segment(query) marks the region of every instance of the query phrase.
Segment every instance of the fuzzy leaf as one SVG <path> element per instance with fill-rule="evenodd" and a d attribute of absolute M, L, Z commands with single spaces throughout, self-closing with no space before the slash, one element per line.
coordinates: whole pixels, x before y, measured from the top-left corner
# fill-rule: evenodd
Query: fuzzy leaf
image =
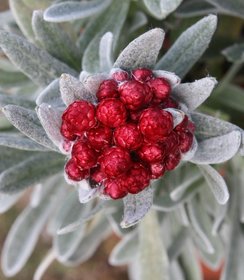
<path fill-rule="evenodd" d="M 64 264 L 74 266 L 86 261 L 94 254 L 98 247 L 104 239 L 108 237 L 108 236 L 111 232 L 108 221 L 107 220 L 104 216 L 101 216 L 96 219 L 88 230 L 86 234 L 82 240 L 80 242 L 77 247 L 72 256 L 70 256 L 68 260 L 67 259 Z"/>
<path fill-rule="evenodd" d="M 42 103 L 41 105 L 37 107 L 36 111 L 40 121 L 45 131 L 49 138 L 57 147 L 61 148 L 62 142 L 63 144 L 63 139 L 64 139 L 60 131 L 62 120 L 62 111 L 55 109 L 50 105 L 45 103 Z"/>
<path fill-rule="evenodd" d="M 162 70 L 154 70 L 153 73 L 156 77 L 161 77 L 167 80 L 170 84 L 172 88 L 173 88 L 179 84 L 180 84 L 181 79 L 174 73 Z"/>
<path fill-rule="evenodd" d="M 91 94 L 84 84 L 77 79 L 67 74 L 62 74 L 59 81 L 60 87 L 61 96 L 64 103 L 68 106 L 76 100 L 86 100 L 90 102 L 94 103 L 96 99 L 96 96 Z"/>
<path fill-rule="evenodd" d="M 168 112 L 172 115 L 173 119 L 173 124 L 174 128 L 182 122 L 185 116 L 185 113 L 182 111 L 177 109 L 171 108 L 165 108 L 167 109 L 163 109 Z"/>
<path fill-rule="evenodd" d="M 90 220 L 98 213 L 103 209 L 104 205 L 104 201 L 101 201 L 97 203 L 97 204 L 88 214 L 83 216 L 82 219 L 79 220 L 68 224 L 63 224 L 61 228 L 59 230 L 58 228 L 57 234 L 60 235 L 66 234 L 72 232 L 76 230 L 83 225 L 84 225 L 84 223 Z"/>
<path fill-rule="evenodd" d="M 24 35 L 32 42 L 34 42 L 34 35 L 31 24 L 32 10 L 27 6 L 25 4 L 23 0 L 9 0 L 9 4 L 11 11 L 18 26 Z"/>
<path fill-rule="evenodd" d="M 95 198 L 98 194 L 99 192 L 99 188 L 93 188 L 91 187 L 89 181 L 84 179 L 78 183 L 78 194 L 80 203 L 86 203 L 91 200 Z"/>
<path fill-rule="evenodd" d="M 87 75 L 87 76 L 83 78 L 82 82 L 85 87 L 89 92 L 93 99 L 96 100 L 96 93 L 102 81 L 109 78 L 109 75 L 104 73 L 100 73 L 102 74 Z"/>
<path fill-rule="evenodd" d="M 143 0 L 143 2 L 147 9 L 151 15 L 158 19 L 163 19 L 165 18 L 172 12 L 181 4 L 182 0 L 152 0 Z"/>
<path fill-rule="evenodd" d="M 21 193 L 14 194 L 10 194 L 0 193 L 0 214 L 4 213 L 10 209 L 19 199 L 23 194 L 23 192 L 19 192 Z"/>
<path fill-rule="evenodd" d="M 217 25 L 217 17 L 214 15 L 210 15 L 205 17 L 189 28 L 181 35 L 170 49 L 159 61 L 156 65 L 156 69 L 162 69 L 174 72 L 182 78 L 184 77 L 191 68 L 197 61 L 202 55 L 207 48 L 209 44 Z"/>
<path fill-rule="evenodd" d="M 36 100 L 36 105 L 41 105 L 42 103 L 46 103 L 52 106 L 57 107 L 63 107 L 64 105 L 60 96 L 59 85 L 59 79 L 57 79 L 53 81 L 42 91 L 41 91 Z"/>
<path fill-rule="evenodd" d="M 57 199 L 57 185 L 50 184 L 49 186 L 45 186 L 47 189 L 45 194 L 41 202 L 38 207 L 34 208 L 29 206 L 19 215 L 17 219 L 12 226 L 9 232 L 3 248 L 2 259 L 2 267 L 4 274 L 8 277 L 13 276 L 19 272 L 25 264 L 29 258 L 38 240 L 38 238 L 46 222 L 55 206 L 55 199 Z"/>
<path fill-rule="evenodd" d="M 40 11 L 34 11 L 32 19 L 32 24 L 33 28 L 36 38 L 47 51 L 49 53 L 58 59 L 66 63 L 76 70 L 80 70 L 80 64 L 81 56 L 78 49 L 75 44 L 64 30 L 55 23 L 49 23 L 43 20 L 43 12 L 39 10 Z"/>
<path fill-rule="evenodd" d="M 222 53 L 227 59 L 228 61 L 233 63 L 237 62 L 240 63 L 244 62 L 244 45 L 243 43 L 241 44 L 235 44 L 223 50 Z"/>
<path fill-rule="evenodd" d="M 111 70 L 113 63 L 112 53 L 113 39 L 113 34 L 110 32 L 106 32 L 101 39 L 99 47 L 100 68 L 100 71 L 104 72 L 108 72 Z"/>
<path fill-rule="evenodd" d="M 23 135 L 16 133 L 10 133 L 12 132 L 6 133 L 1 133 L 0 131 L 0 145 L 3 146 L 17 149 L 31 151 L 48 151 L 50 150 L 41 145 L 37 143 L 26 137 L 23 137 Z"/>
<path fill-rule="evenodd" d="M 169 248 L 168 249 L 168 255 L 170 262 L 171 262 L 176 259 L 177 259 L 185 245 L 186 242 L 189 237 L 189 229 L 186 227 L 181 227 L 177 233 L 175 237 L 174 235 L 173 241 Z"/>
<path fill-rule="evenodd" d="M 211 138 L 198 142 L 198 148 L 193 157 L 190 161 L 197 164 L 215 164 L 224 162 L 230 159 L 238 152 L 241 142 L 241 132 L 236 130 L 224 135 Z"/>
<path fill-rule="evenodd" d="M 66 224 L 74 222 L 79 219 L 88 214 L 91 208 L 91 204 L 80 204 L 77 194 L 74 190 L 67 198 L 63 201 L 58 210 L 59 214 L 57 218 L 58 222 L 57 227 L 59 228 Z M 55 253 L 57 258 L 60 262 L 66 262 L 69 257 L 74 253 L 83 237 L 85 233 L 85 223 L 78 230 L 64 235 L 55 235 L 54 238 L 54 245 L 53 243 Z"/>
<path fill-rule="evenodd" d="M 137 254 L 139 243 L 137 232 L 133 232 L 126 235 L 113 249 L 110 255 L 109 259 L 109 263 L 114 266 L 126 265 L 133 261 L 135 258 Z"/>
<path fill-rule="evenodd" d="M 145 218 L 141 221 L 139 228 L 139 251 L 140 273 L 140 279 L 143 280 L 154 279 L 169 280 L 169 262 L 165 246 L 161 237 L 160 226 L 158 221 L 156 212 L 152 209 Z"/>
<path fill-rule="evenodd" d="M 152 68 L 156 62 L 158 55 L 160 49 L 161 49 L 164 38 L 164 31 L 159 28 L 155 28 L 143 34 L 130 43 L 120 54 L 115 63 L 113 67 L 128 70 L 141 67 Z"/>
<path fill-rule="evenodd" d="M 59 22 L 70 21 L 89 17 L 101 12 L 109 6 L 111 2 L 111 0 L 91 0 L 93 1 L 85 2 L 81 2 L 67 1 L 63 3 L 58 3 L 53 5 L 46 10 L 44 14 L 44 18 L 46 21 L 55 22 Z"/>
<path fill-rule="evenodd" d="M 212 117 L 213 116 L 206 115 L 201 113 L 193 112 L 191 115 L 192 119 L 195 124 L 196 128 L 195 135 L 196 133 L 197 138 L 202 140 L 210 138 L 227 134 L 235 130 L 240 130 L 237 126 L 230 123 L 226 121 Z"/>
<path fill-rule="evenodd" d="M 3 27 L 5 26 L 3 25 L 6 25 L 12 22 L 14 22 L 14 20 L 12 12 L 9 10 L 5 10 L 7 11 L 1 11 L 0 14 L 0 26 Z"/>
<path fill-rule="evenodd" d="M 146 189 L 139 193 L 135 195 L 128 195 L 123 199 L 124 205 L 124 216 L 121 225 L 122 228 L 126 228 L 134 225 L 138 223 L 147 213 L 151 207 L 153 202 L 153 191 L 151 187 L 147 187 Z"/>
<path fill-rule="evenodd" d="M 191 111 L 195 110 L 195 109 L 203 103 L 210 95 L 213 89 L 217 83 L 216 79 L 211 77 L 207 77 L 196 81 L 192 83 L 184 83 L 177 86 L 173 89 L 173 97 L 180 102 L 184 103 L 188 108 Z"/>
<path fill-rule="evenodd" d="M 10 122 L 19 130 L 28 137 L 47 148 L 54 150 L 57 150 L 53 143 L 50 140 L 47 136 L 44 129 L 43 129 L 35 112 L 31 110 L 18 106 L 14 105 L 7 105 L 2 110 L 5 115 Z"/>
<path fill-rule="evenodd" d="M 207 0 L 208 2 L 212 4 L 217 7 L 219 11 L 225 14 L 230 15 L 236 16 L 241 18 L 244 19 L 244 4 L 242 0 L 237 0 L 233 1 L 229 0 Z"/>
<path fill-rule="evenodd" d="M 226 184 L 223 178 L 222 177 L 215 169 L 208 165 L 198 165 L 199 168 L 205 178 L 206 181 L 208 185 L 216 199 L 218 203 L 222 205 L 226 203 L 228 203 L 227 202 L 229 198 L 229 192 Z"/>
<path fill-rule="evenodd" d="M 0 191 L 6 193 L 14 193 L 19 192 L 24 189 L 31 186 L 52 175 L 56 174 L 62 170 L 64 165 L 64 157 L 56 153 L 48 152 L 50 153 L 37 153 L 32 156 L 28 157 L 19 163 L 18 163 L 7 169 L 0 174 Z"/>
<path fill-rule="evenodd" d="M 47 85 L 53 80 L 60 76 L 63 73 L 69 73 L 75 76 L 78 74 L 75 71 L 63 63 L 53 57 L 45 51 L 38 48 L 19 36 L 0 30 L 0 46 L 5 53 L 14 64 L 32 80 L 38 85 Z"/>

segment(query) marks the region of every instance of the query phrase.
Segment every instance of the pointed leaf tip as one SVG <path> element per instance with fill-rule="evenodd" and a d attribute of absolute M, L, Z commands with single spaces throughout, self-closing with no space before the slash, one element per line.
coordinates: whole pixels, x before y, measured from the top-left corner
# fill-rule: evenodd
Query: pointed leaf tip
<path fill-rule="evenodd" d="M 139 67 L 144 67 L 153 68 L 156 62 L 158 55 L 159 51 L 162 46 L 165 34 L 163 30 L 159 28 L 155 28 L 143 34 L 131 42 L 121 53 L 117 59 L 113 67 L 116 68 L 120 68 L 128 70 Z"/>

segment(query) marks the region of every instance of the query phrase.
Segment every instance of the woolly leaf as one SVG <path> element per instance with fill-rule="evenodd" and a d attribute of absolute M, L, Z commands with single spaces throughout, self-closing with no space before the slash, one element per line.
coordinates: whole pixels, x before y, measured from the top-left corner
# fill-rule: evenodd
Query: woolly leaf
<path fill-rule="evenodd" d="M 133 261 L 135 258 L 137 254 L 139 243 L 137 232 L 133 232 L 131 233 L 126 235 L 114 248 L 111 253 L 109 258 L 109 262 L 110 264 L 115 266 L 126 265 Z"/>
<path fill-rule="evenodd" d="M 91 204 L 80 204 L 77 194 L 74 190 L 65 199 L 61 204 L 58 210 L 58 214 L 57 221 L 58 219 L 57 227 L 59 228 L 66 224 L 71 223 L 77 220 L 82 218 L 83 216 L 88 214 L 91 208 Z M 85 224 L 79 228 L 79 230 L 63 235 L 54 235 L 54 249 L 56 256 L 59 261 L 64 262 L 73 254 L 80 242 L 84 236 L 85 232 Z"/>
<path fill-rule="evenodd" d="M 84 84 L 77 79 L 67 74 L 62 74 L 59 81 L 60 87 L 61 96 L 63 101 L 67 106 L 74 102 L 76 100 L 86 100 L 93 103 L 96 98 L 94 94 L 93 96 L 87 88 L 86 88 Z"/>
<path fill-rule="evenodd" d="M 99 188 L 93 188 L 91 187 L 89 181 L 84 179 L 78 183 L 78 194 L 80 203 L 86 203 L 91 200 L 95 198 L 98 194 L 99 192 Z"/>
<path fill-rule="evenodd" d="M 243 43 L 241 44 L 235 44 L 223 50 L 222 53 L 227 59 L 230 62 L 240 62 L 238 63 L 244 62 L 244 45 Z"/>
<path fill-rule="evenodd" d="M 186 227 L 181 227 L 175 236 L 174 235 L 173 241 L 169 248 L 168 249 L 168 255 L 170 262 L 171 262 L 176 259 L 177 259 L 185 245 L 186 242 L 189 237 L 189 229 Z"/>
<path fill-rule="evenodd" d="M 24 35 L 32 42 L 34 42 L 34 35 L 31 24 L 32 10 L 27 6 L 25 4 L 23 0 L 9 0 L 9 4 L 11 11 L 18 26 Z"/>
<path fill-rule="evenodd" d="M 214 15 L 210 15 L 205 17 L 189 28 L 181 35 L 169 50 L 159 61 L 156 65 L 156 69 L 164 69 L 169 71 L 174 72 L 182 78 L 184 77 L 191 68 L 202 55 L 207 48 L 209 44 L 217 25 L 217 17 Z"/>
<path fill-rule="evenodd" d="M 207 0 L 208 2 L 212 4 L 217 7 L 219 11 L 225 14 L 236 16 L 241 18 L 244 19 L 244 4 L 242 0 L 237 0 L 233 1 L 229 0 Z"/>
<path fill-rule="evenodd" d="M 19 199 L 23 194 L 23 192 L 19 192 L 21 193 L 14 194 L 10 194 L 0 193 L 0 212 L 1 214 L 4 213 L 10 209 Z"/>
<path fill-rule="evenodd" d="M 140 67 L 153 68 L 158 56 L 159 50 L 161 49 L 164 38 L 164 30 L 156 28 L 145 33 L 137 38 L 133 41 L 121 52 L 119 56 L 115 62 L 114 67 L 120 68 L 128 70 Z"/>
<path fill-rule="evenodd" d="M 113 38 L 113 34 L 110 32 L 108 32 L 104 34 L 104 35 L 101 39 L 99 47 L 100 68 L 100 70 L 103 72 L 108 72 L 111 70 L 113 63 L 112 52 Z"/>
<path fill-rule="evenodd" d="M 0 131 L 0 145 L 3 146 L 17 149 L 31 151 L 46 151 L 50 150 L 41 145 L 37 143 L 26 137 L 23 137 L 21 134 L 9 132 L 10 133 L 1 133 Z"/>
<path fill-rule="evenodd" d="M 46 10 L 44 14 L 44 18 L 46 21 L 55 22 L 59 22 L 70 21 L 89 17 L 101 12 L 109 6 L 111 2 L 111 0 L 91 0 L 93 1 L 85 2 L 81 2 L 67 1 L 63 3 L 58 3 L 53 5 Z"/>
<path fill-rule="evenodd" d="M 184 83 L 177 86 L 173 89 L 173 97 L 180 102 L 184 103 L 188 108 L 191 111 L 195 110 L 195 109 L 203 103 L 210 95 L 217 82 L 215 78 L 207 77 L 200 80 L 198 80 L 192 83 Z"/>
<path fill-rule="evenodd" d="M 49 23 L 43 20 L 43 12 L 39 10 L 40 11 L 34 11 L 32 19 L 32 24 L 33 28 L 36 38 L 47 51 L 52 55 L 60 60 L 65 62 L 73 68 L 80 71 L 80 64 L 81 56 L 78 49 L 75 44 L 64 30 L 55 23 Z"/>
<path fill-rule="evenodd" d="M 180 6 L 175 13 L 176 16 L 182 18 L 186 18 L 190 17 L 207 15 L 211 13 L 216 13 L 217 11 L 217 9 L 213 6 L 210 4 L 201 0 L 189 0 L 191 1 L 183 2 Z"/>
<path fill-rule="evenodd" d="M 4 25 L 6 25 L 12 22 L 14 22 L 14 20 L 12 12 L 9 10 L 5 10 L 7 11 L 1 11 L 0 14 L 0 26 L 4 27 Z"/>
<path fill-rule="evenodd" d="M 145 218 L 141 222 L 139 226 L 139 249 L 140 271 L 140 280 L 147 280 L 151 278 L 154 279 L 169 280 L 169 262 L 165 246 L 161 237 L 160 226 L 157 217 L 156 212 L 152 209 Z"/>
<path fill-rule="evenodd" d="M 0 191 L 6 193 L 13 193 L 18 192 L 37 183 L 46 178 L 58 173 L 63 169 L 64 161 L 64 157 L 56 153 L 50 152 L 48 153 L 37 153 L 32 156 L 28 157 L 21 162 L 16 164 L 2 172 L 0 175 Z"/>
<path fill-rule="evenodd" d="M 181 4 L 182 0 L 170 0 L 172 1 L 166 0 L 143 0 L 143 2 L 147 9 L 151 15 L 158 19 L 163 19 L 165 18 L 172 12 Z"/>
<path fill-rule="evenodd" d="M 57 107 L 63 107 L 64 105 L 60 96 L 59 85 L 59 79 L 56 79 L 50 83 L 43 91 L 41 91 L 36 100 L 36 105 L 41 105 L 42 103 L 46 103 L 52 106 Z"/>
<path fill-rule="evenodd" d="M 90 220 L 98 213 L 103 209 L 104 205 L 104 201 L 101 201 L 97 203 L 97 204 L 88 214 L 83 216 L 82 219 L 68 224 L 63 224 L 61 228 L 59 230 L 58 228 L 57 234 L 60 235 L 66 234 L 72 232 L 76 230 L 86 222 Z"/>
<path fill-rule="evenodd" d="M 168 112 L 172 115 L 173 119 L 173 126 L 175 127 L 180 124 L 183 120 L 185 116 L 185 113 L 182 111 L 177 109 L 171 108 L 165 108 L 167 109 L 163 109 Z"/>
<path fill-rule="evenodd" d="M 191 115 L 192 121 L 195 123 L 196 129 L 195 133 L 198 139 L 206 139 L 227 134 L 235 130 L 240 130 L 237 126 L 230 123 L 226 121 L 212 117 L 213 116 L 206 115 L 201 113 L 193 112 Z"/>
<path fill-rule="evenodd" d="M 85 87 L 89 92 L 91 96 L 95 101 L 96 99 L 96 93 L 102 81 L 109 78 L 109 75 L 104 73 L 100 73 L 102 74 L 87 75 L 82 81 L 82 82 Z"/>
<path fill-rule="evenodd" d="M 229 192 L 226 184 L 223 178 L 222 177 L 215 169 L 208 165 L 198 165 L 207 183 L 215 197 L 218 203 L 222 205 L 223 204 L 227 203 L 227 202 L 229 198 Z"/>
<path fill-rule="evenodd" d="M 122 228 L 126 228 L 134 225 L 140 221 L 147 213 L 151 207 L 153 202 L 153 191 L 151 187 L 147 187 L 146 189 L 139 193 L 134 195 L 128 195 L 123 199 L 124 203 L 124 216 L 121 225 Z"/>
<path fill-rule="evenodd" d="M 0 46 L 5 53 L 14 64 L 32 80 L 38 85 L 47 85 L 53 80 L 60 76 L 63 73 L 69 73 L 75 76 L 76 72 L 65 64 L 56 59 L 49 54 L 45 51 L 36 47 L 21 37 L 13 34 L 11 34 L 5 31 L 1 30 L 0 33 Z"/>
<path fill-rule="evenodd" d="M 180 80 L 181 81 L 179 77 L 173 73 L 171 72 L 160 70 L 154 70 L 153 73 L 156 77 L 160 77 L 166 79 L 170 84 L 172 88 L 173 86 L 173 88 L 179 84 L 180 84 Z"/>
<path fill-rule="evenodd" d="M 2 259 L 2 267 L 4 274 L 8 277 L 13 276 L 19 272 L 25 264 L 29 258 L 35 246 L 46 222 L 55 206 L 55 199 L 57 199 L 57 185 L 52 181 L 53 184 L 48 185 L 45 186 L 46 188 L 45 194 L 41 202 L 38 207 L 34 208 L 29 206 L 19 215 L 17 219 L 12 226 L 9 232 L 3 248 Z"/>
<path fill-rule="evenodd" d="M 45 103 L 42 103 L 41 105 L 37 107 L 36 111 L 40 121 L 45 131 L 49 138 L 55 145 L 61 149 L 61 146 L 63 142 L 63 137 L 60 131 L 62 120 L 62 111 L 55 109 L 50 105 Z"/>
<path fill-rule="evenodd" d="M 19 130 L 28 137 L 47 148 L 54 150 L 56 150 L 56 147 L 54 145 L 47 136 L 44 129 L 43 129 L 35 112 L 31 110 L 18 106 L 14 105 L 7 105 L 2 110 L 5 115 L 10 122 Z"/>
<path fill-rule="evenodd" d="M 198 142 L 198 148 L 193 157 L 190 161 L 197 164 L 215 164 L 224 162 L 230 159 L 238 152 L 241 142 L 241 132 L 236 130 L 224 135 L 211 138 Z"/>
<path fill-rule="evenodd" d="M 65 264 L 68 265 L 74 266 L 86 261 L 94 254 L 98 247 L 104 239 L 108 237 L 108 236 L 111 232 L 108 221 L 107 221 L 106 217 L 102 216 L 96 219 L 86 233 L 86 234 L 80 242 L 77 247 L 73 254 L 69 258 L 69 259 L 65 261 Z"/>

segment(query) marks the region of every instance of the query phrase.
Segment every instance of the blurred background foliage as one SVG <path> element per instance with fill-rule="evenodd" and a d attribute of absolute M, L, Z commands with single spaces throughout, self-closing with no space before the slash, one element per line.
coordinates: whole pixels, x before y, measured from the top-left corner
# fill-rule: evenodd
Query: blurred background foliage
<path fill-rule="evenodd" d="M 142 1 L 132 1 L 126 21 L 122 30 L 117 53 L 130 41 L 144 32 L 154 27 L 158 27 L 163 28 L 166 32 L 166 37 L 161 55 L 168 50 L 183 31 L 196 22 L 204 15 L 210 12 L 218 14 L 218 26 L 208 49 L 201 58 L 184 78 L 183 81 L 191 82 L 202 77 L 210 75 L 217 78 L 219 84 L 208 101 L 200 108 L 202 112 L 207 112 L 208 114 L 228 120 L 244 128 L 244 45 L 242 48 L 242 55 L 235 55 L 239 50 L 232 49 L 222 52 L 230 46 L 244 42 L 244 23 L 243 16 L 234 13 L 219 9 L 209 1 L 189 0 L 184 0 L 178 8 L 164 20 L 159 20 L 152 16 L 149 11 L 138 2 Z M 111 279 L 124 280 L 128 279 L 126 267 L 113 267 L 108 264 L 107 260 L 111 250 L 118 241 L 117 237 L 113 235 L 101 245 L 95 255 L 90 260 L 78 267 L 74 268 L 67 268 L 55 262 L 48 271 L 44 279 L 49 280 L 61 279 L 68 280 L 80 280 L 84 279 L 88 280 L 107 280 Z M 10 278 L 15 280 L 30 279 L 30 275 L 33 275 L 36 267 L 50 246 L 51 241 L 47 235 L 43 234 L 33 255 L 23 270 L 16 277 Z M 19 201 L 15 207 L 10 210 L 7 214 L 1 216 L 0 223 L 0 244 L 2 245 L 10 226 L 26 203 L 28 195 Z M 10 87 L 16 82 L 16 86 L 26 81 L 25 75 L 19 72 L 13 77 L 0 68 L 0 83 L 5 91 L 10 91 Z M 142 21 L 146 23 L 134 32 L 128 33 L 129 28 L 135 20 L 135 15 L 140 9 L 143 13 Z M 80 33 L 88 22 L 85 20 L 81 20 L 73 23 Z M 207 272 L 205 280 L 218 280 L 218 273 Z M 8 0 L 0 0 L 0 11 L 4 11 L 8 9 Z M 41 8 L 43 4 L 39 3 L 32 9 Z M 5 279 L 5 277 L 0 273 L 0 279 Z M 68 25 L 64 24 L 63 27 L 68 29 Z M 33 88 L 32 83 L 27 86 Z M 12 26 L 13 29 L 17 27 Z"/>

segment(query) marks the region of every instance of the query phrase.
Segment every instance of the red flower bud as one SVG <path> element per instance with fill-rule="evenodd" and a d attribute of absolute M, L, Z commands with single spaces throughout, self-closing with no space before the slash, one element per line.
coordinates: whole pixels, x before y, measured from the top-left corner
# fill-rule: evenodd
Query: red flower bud
<path fill-rule="evenodd" d="M 74 140 L 76 135 L 77 136 L 81 136 L 85 133 L 83 132 L 88 130 L 96 125 L 95 110 L 95 109 L 94 105 L 86 101 L 76 101 L 71 104 L 68 107 L 64 112 L 62 116 L 62 123 L 61 132 L 64 137 L 70 140 Z"/>
<path fill-rule="evenodd" d="M 115 143 L 119 146 L 126 149 L 130 150 L 134 150 L 138 149 L 141 145 L 143 141 L 143 137 L 141 133 L 135 124 L 128 123 L 117 128 L 116 129 L 114 135 Z"/>
<path fill-rule="evenodd" d="M 159 142 L 173 130 L 173 118 L 171 114 L 158 108 L 149 108 L 145 110 L 144 111 L 141 116 L 139 122 L 139 127 L 141 131 L 145 138 L 149 141 L 155 142 Z"/>
<path fill-rule="evenodd" d="M 72 158 L 66 163 L 65 167 L 65 171 L 69 179 L 76 181 L 81 181 L 83 179 L 88 178 L 89 174 L 89 170 L 82 170 L 77 164 L 77 163 L 76 159 Z"/>
<path fill-rule="evenodd" d="M 84 169 L 88 169 L 95 166 L 97 163 L 98 154 L 96 153 L 94 149 L 89 146 L 88 143 L 83 141 L 84 140 L 78 140 L 74 145 L 72 149 L 72 158 L 73 156 L 76 160 L 79 167 Z"/>
<path fill-rule="evenodd" d="M 104 193 L 108 195 L 113 199 L 118 199 L 122 198 L 127 195 L 128 192 L 124 186 L 124 183 L 122 178 L 118 178 L 114 179 L 110 179 L 105 182 L 105 184 Z"/>
<path fill-rule="evenodd" d="M 123 83 L 119 88 L 120 98 L 127 108 L 131 110 L 137 110 L 143 107 L 149 103 L 151 98 L 147 97 L 150 96 L 150 89 L 145 85 L 141 84 L 141 83 L 134 80 L 133 80 Z"/>
<path fill-rule="evenodd" d="M 97 108 L 97 118 L 100 122 L 106 126 L 114 128 L 121 125 L 125 123 L 127 116 L 126 108 L 125 107 L 123 103 L 119 100 L 113 98 L 109 98 L 109 99 L 102 100 L 99 104 Z"/>
<path fill-rule="evenodd" d="M 100 164 L 101 166 L 101 170 L 109 177 L 115 177 L 120 175 L 124 173 L 130 168 L 131 164 L 131 160 L 129 152 L 119 147 L 112 147 L 103 152 L 103 153 L 99 159 Z"/>
<path fill-rule="evenodd" d="M 151 88 L 154 96 L 153 99 L 154 103 L 155 101 L 159 103 L 166 100 L 169 96 L 170 95 L 171 87 L 168 81 L 163 78 L 154 78 L 156 79 L 151 79 L 148 83 L 148 84 Z"/>
<path fill-rule="evenodd" d="M 116 82 L 116 81 L 109 79 L 111 80 L 105 80 L 101 83 L 97 92 L 96 95 L 99 101 L 106 98 L 117 98 L 119 95 L 118 90 L 118 86 Z"/>
<path fill-rule="evenodd" d="M 103 149 L 111 145 L 112 141 L 113 132 L 112 131 L 110 128 L 105 126 L 100 125 L 97 127 L 93 128 L 87 132 L 87 138 L 90 145 L 92 147 L 96 150 L 98 151 Z"/>
<path fill-rule="evenodd" d="M 155 143 L 146 143 L 148 144 L 143 144 L 143 145 L 138 152 L 138 154 L 142 160 L 148 163 L 158 162 L 162 161 L 165 155 L 165 151 L 163 148 L 163 146 L 161 146 Z"/>
<path fill-rule="evenodd" d="M 134 79 L 140 82 L 146 82 L 150 80 L 153 76 L 153 74 L 151 70 L 150 69 L 142 68 L 141 69 L 137 69 L 132 71 L 132 76 L 133 74 Z"/>
<path fill-rule="evenodd" d="M 151 179 L 158 179 L 158 178 L 163 176 L 165 172 L 165 164 L 162 162 L 156 162 L 158 163 L 153 163 L 150 165 L 151 175 Z"/>

